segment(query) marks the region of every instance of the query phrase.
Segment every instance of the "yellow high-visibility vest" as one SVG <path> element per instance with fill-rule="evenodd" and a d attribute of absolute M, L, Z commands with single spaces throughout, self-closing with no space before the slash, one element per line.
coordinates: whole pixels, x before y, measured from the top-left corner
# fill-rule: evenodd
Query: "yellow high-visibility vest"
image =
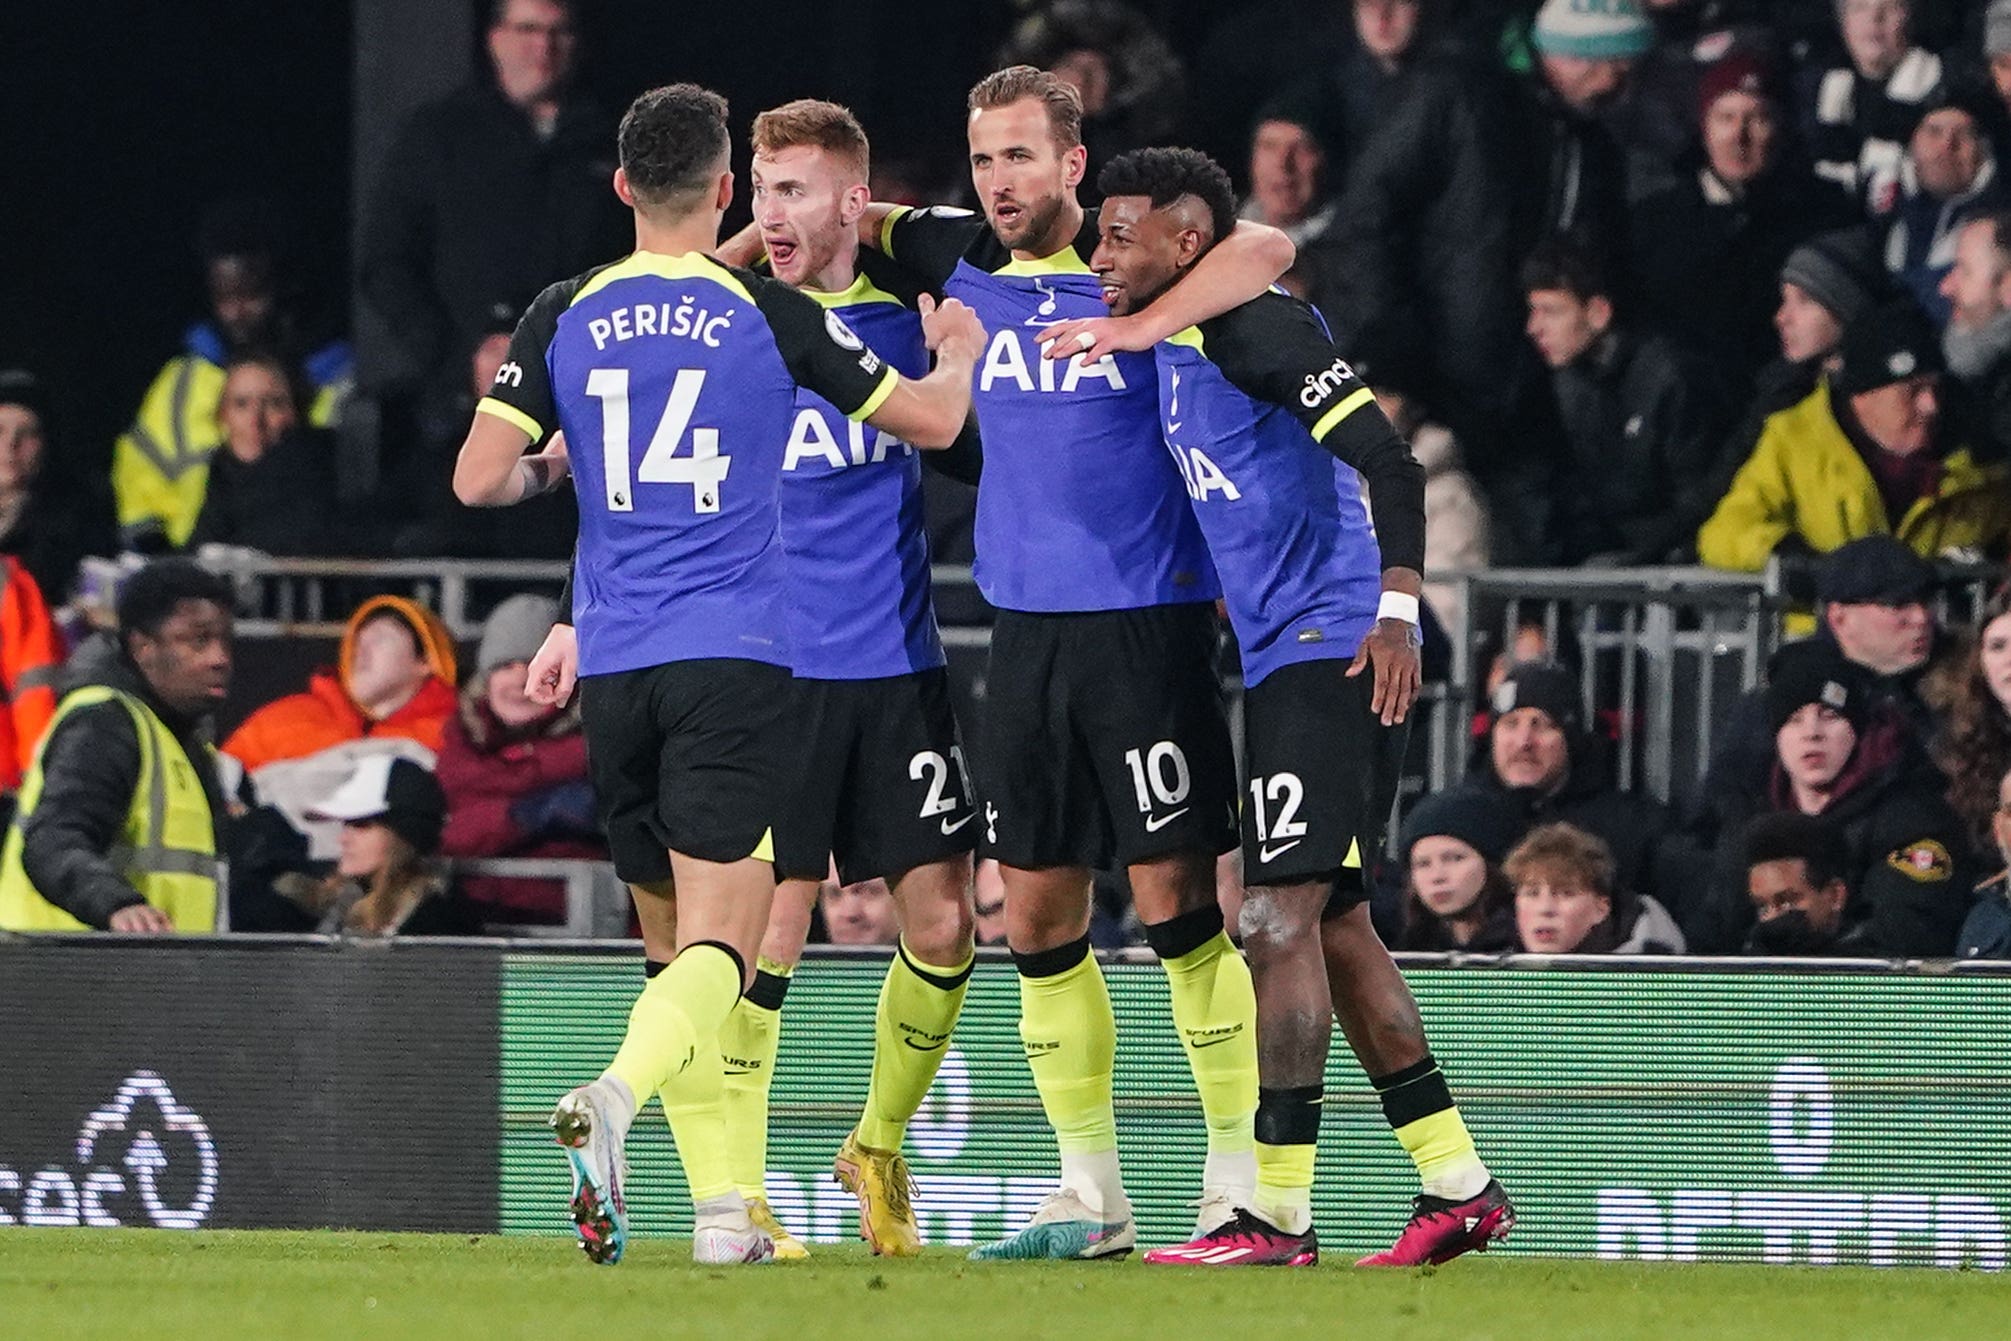
<path fill-rule="evenodd" d="M 78 931 L 91 929 L 41 896 L 23 866 L 23 824 L 33 813 L 44 785 L 43 754 L 58 725 L 74 710 L 109 701 L 118 701 L 132 717 L 140 744 L 140 771 L 118 844 L 109 855 L 124 880 L 169 918 L 178 933 L 205 933 L 217 930 L 220 868 L 215 848 L 215 829 L 208 795 L 182 744 L 146 703 L 134 696 L 102 685 L 72 691 L 60 704 L 21 788 L 17 815 L 0 850 L 0 929 L 15 931 Z M 206 748 L 199 766 L 215 768 L 214 752 Z"/>

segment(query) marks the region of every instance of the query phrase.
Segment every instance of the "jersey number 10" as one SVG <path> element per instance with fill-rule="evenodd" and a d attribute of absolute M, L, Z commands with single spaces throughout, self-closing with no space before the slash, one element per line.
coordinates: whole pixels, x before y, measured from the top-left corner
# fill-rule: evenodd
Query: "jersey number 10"
<path fill-rule="evenodd" d="M 702 515 L 720 512 L 720 486 L 730 470 L 730 457 L 720 454 L 717 429 L 689 427 L 707 374 L 704 369 L 678 370 L 663 414 L 639 463 L 632 468 L 629 402 L 629 369 L 591 369 L 585 390 L 602 404 L 602 453 L 608 510 L 623 512 L 634 511 L 634 483 L 687 484 L 693 489 L 694 511 Z M 689 429 L 692 454 L 676 455 Z"/>

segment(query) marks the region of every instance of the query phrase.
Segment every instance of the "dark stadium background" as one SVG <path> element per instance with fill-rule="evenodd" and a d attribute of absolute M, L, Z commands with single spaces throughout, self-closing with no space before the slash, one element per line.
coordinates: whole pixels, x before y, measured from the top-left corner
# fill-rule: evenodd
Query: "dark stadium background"
<path fill-rule="evenodd" d="M 255 191 L 282 198 L 298 218 L 306 289 L 334 325 L 347 325 L 351 224 L 374 176 L 376 157 L 406 107 L 451 88 L 478 61 L 485 6 L 476 0 L 87 0 L 69 5 L 16 2 L 0 5 L 0 366 L 28 365 L 56 392 L 61 477 L 73 487 L 104 488 L 112 439 L 202 301 L 191 241 L 205 201 Z M 614 109 L 651 84 L 692 78 L 729 94 L 737 126 L 762 107 L 800 95 L 843 99 L 862 115 L 883 158 L 915 158 L 953 170 L 961 145 L 954 110 L 1008 29 L 1014 12 L 1006 0 L 848 0 L 774 0 L 758 5 L 670 0 L 582 0 L 586 86 Z M 1191 56 L 1201 22 L 1247 6 L 1187 0 L 1140 3 Z"/>

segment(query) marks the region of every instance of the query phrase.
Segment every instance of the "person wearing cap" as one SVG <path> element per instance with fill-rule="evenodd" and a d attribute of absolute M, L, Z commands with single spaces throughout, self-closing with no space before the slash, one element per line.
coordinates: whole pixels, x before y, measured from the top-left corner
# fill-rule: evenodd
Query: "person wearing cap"
<path fill-rule="evenodd" d="M 1549 370 L 1570 458 L 1560 486 L 1559 556 L 1565 564 L 1659 565 L 1688 550 L 1693 534 L 1715 499 L 1704 491 L 1729 416 L 1713 370 L 1666 338 L 1638 327 L 1621 307 L 1620 284 L 1604 248 L 1576 233 L 1545 239 L 1524 263 L 1522 278 L 1528 301 L 1527 330 Z"/>
<path fill-rule="evenodd" d="M 1474 792 L 1510 807 L 1519 819 L 1518 837 L 1540 824 L 1566 821 L 1600 837 L 1614 854 L 1622 887 L 1645 892 L 1659 892 L 1664 879 L 1660 851 L 1670 823 L 1666 810 L 1652 799 L 1620 791 L 1608 777 L 1608 761 L 1597 737 L 1590 730 L 1577 674 L 1553 663 L 1525 663 L 1511 668 L 1493 694 L 1485 735 L 1459 791 Z M 1669 891 L 1679 900 L 1683 891 Z"/>
<path fill-rule="evenodd" d="M 109 930 L 136 934 L 201 933 L 220 929 L 219 858 L 226 805 L 207 720 L 228 692 L 232 663 L 232 592 L 227 582 L 183 559 L 154 561 L 127 581 L 118 596 L 119 658 L 98 680 L 65 695 L 21 786 L 19 805 L 0 853 L 0 929 L 15 931 Z"/>
<path fill-rule="evenodd" d="M 1499 866 L 1525 827 L 1517 812 L 1500 800 L 1471 789 L 1456 789 L 1424 798 L 1406 816 L 1400 832 L 1400 849 L 1406 874 L 1401 904 L 1402 929 L 1393 947 L 1404 951 L 1489 953 L 1514 949 L 1513 892 Z"/>
<path fill-rule="evenodd" d="M 1742 395 L 1779 350 L 1776 291 L 1792 254 L 1817 234 L 1849 225 L 1856 213 L 1839 193 L 1812 179 L 1805 162 L 1792 148 L 1784 88 L 1777 67 L 1763 50 L 1735 46 L 1697 74 L 1690 133 L 1697 146 L 1678 160 L 1683 172 L 1671 185 L 1646 197 L 1633 211 L 1630 227 L 1631 267 L 1644 321 L 1712 360 Z M 1807 361 L 1817 351 L 1797 348 L 1794 361 Z"/>
<path fill-rule="evenodd" d="M 559 616 L 558 601 L 542 595 L 518 594 L 501 602 L 485 621 L 473 667 L 443 735 L 436 772 L 449 804 L 441 849 L 449 857 L 527 857 L 607 860 L 607 849 L 596 822 L 579 714 L 573 705 L 549 706 L 532 701 L 526 694 L 527 665 Z M 550 881 L 483 877 L 463 879 L 462 894 L 497 917 L 537 921 L 563 920 L 563 888 Z"/>
<path fill-rule="evenodd" d="M 205 497 L 211 458 L 224 438 L 219 411 L 225 380 L 224 367 L 233 353 L 261 346 L 299 364 L 310 388 L 306 417 L 319 428 L 335 424 L 352 381 L 353 357 L 347 341 L 310 342 L 305 336 L 282 256 L 288 242 L 275 209 L 260 200 L 234 200 L 210 208 L 204 219 L 197 246 L 207 288 L 208 314 L 185 331 L 182 350 L 168 360 L 147 389 L 132 422 L 115 443 L 112 470 L 120 543 L 127 550 L 149 553 L 186 546 Z"/>
<path fill-rule="evenodd" d="M 1736 571 L 1761 571 L 1772 556 L 1826 553 L 1855 538 L 1892 534 L 1923 556 L 1997 552 L 2011 531 L 2011 495 L 2002 463 L 1981 464 L 1967 445 L 1955 441 L 1941 411 L 1942 352 L 1938 334 L 1911 299 L 1899 299 L 1854 324 L 1846 334 L 1839 367 L 1800 404 L 1769 417 L 1756 448 L 1697 535 L 1698 556 L 1704 565 Z"/>
<path fill-rule="evenodd" d="M 1414 330 L 1424 338 L 1430 404 L 1459 437 L 1470 468 L 1489 492 L 1499 515 L 1498 539 L 1524 546 L 1531 558 L 1547 558 L 1553 460 L 1542 370 L 1520 337 L 1518 267 L 1542 237 L 1580 225 L 1602 237 L 1621 238 L 1626 228 L 1625 169 L 1620 148 L 1598 119 L 1654 36 L 1637 0 L 1546 0 L 1532 31 L 1536 68 L 1522 75 L 1446 58 L 1421 61 L 1371 137 L 1355 146 L 1334 226 L 1323 241 L 1346 259 L 1320 300 L 1339 347 L 1350 352 L 1364 331 Z"/>
<path fill-rule="evenodd" d="M 1880 698 L 1867 672 L 1835 651 L 1819 648 L 1779 664 L 1764 693 L 1766 732 L 1774 751 L 1761 792 L 1723 800 L 1725 837 L 1706 901 L 1689 924 L 1697 949 L 1726 952 L 1742 946 L 1756 919 L 1740 835 L 1759 814 L 1785 813 L 1819 816 L 1839 834 L 1847 852 L 1845 926 L 1857 927 L 1868 954 L 1949 957 L 1968 906 L 1973 882 L 1963 825 L 1944 798 L 1945 782 L 1899 710 Z"/>
<path fill-rule="evenodd" d="M 1280 97 L 1260 110 L 1252 132 L 1248 162 L 1249 192 L 1240 216 L 1282 230 L 1301 248 L 1321 237 L 1332 225 L 1336 211 L 1333 190 L 1341 165 L 1331 151 L 1330 138 L 1316 100 L 1304 95 Z"/>
<path fill-rule="evenodd" d="M 311 818 L 342 825 L 335 870 L 320 882 L 294 876 L 283 881 L 283 891 L 318 921 L 317 932 L 366 937 L 479 934 L 479 923 L 457 895 L 436 857 L 446 813 L 446 797 L 430 771 L 408 759 L 378 755 L 361 761 L 340 788 L 313 807 Z"/>
<path fill-rule="evenodd" d="M 1803 134 L 1814 156 L 1816 173 L 1855 200 L 1870 198 L 1898 176 L 1907 141 L 1927 102 L 1938 94 L 1944 77 L 1943 61 L 1931 51 L 1915 43 L 1910 32 L 1913 6 L 1909 0 L 1837 0 L 1836 8 L 1843 52 L 1805 82 L 1800 112 Z"/>
<path fill-rule="evenodd" d="M 336 667 L 314 671 L 304 691 L 280 698 L 256 710 L 226 739 L 221 749 L 244 766 L 260 804 L 278 809 L 293 829 L 307 837 L 309 858 L 326 861 L 334 856 L 335 826 L 310 820 L 306 810 L 350 773 L 361 756 L 397 753 L 431 767 L 456 704 L 456 656 L 453 638 L 437 616 L 414 601 L 382 595 L 363 602 L 345 625 Z"/>
<path fill-rule="evenodd" d="M 2006 193 L 1999 177 L 1992 132 L 2003 118 L 1993 98 L 1963 81 L 1951 81 L 1923 107 L 1923 115 L 1913 129 L 1899 173 L 1867 201 L 1874 222 L 1883 229 L 1882 247 L 1885 264 L 1904 290 L 1911 293 L 1938 328 L 1947 324 L 1950 303 L 1940 292 L 1941 281 L 1953 263 L 1958 229 L 1966 220 L 2006 204 Z"/>

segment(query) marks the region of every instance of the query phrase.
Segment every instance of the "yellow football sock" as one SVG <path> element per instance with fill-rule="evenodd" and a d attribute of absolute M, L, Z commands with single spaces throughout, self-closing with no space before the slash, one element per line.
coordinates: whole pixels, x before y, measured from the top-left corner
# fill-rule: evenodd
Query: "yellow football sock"
<path fill-rule="evenodd" d="M 1420 1062 L 1392 1075 L 1373 1079 L 1387 1118 L 1399 1142 L 1414 1160 L 1425 1193 L 1453 1201 L 1467 1200 L 1483 1191 L 1491 1177 L 1451 1099 L 1448 1086 L 1434 1059 L 1429 1054 Z"/>
<path fill-rule="evenodd" d="M 1173 1018 L 1188 1058 L 1206 1122 L 1209 1153 L 1216 1154 L 1251 1151 L 1258 1098 L 1258 1067 L 1256 1043 L 1256 1000 L 1251 973 L 1245 960 L 1220 927 L 1219 911 L 1214 913 L 1215 934 L 1196 948 L 1161 960 L 1168 978 Z"/>
<path fill-rule="evenodd" d="M 660 1093 L 696 1200 L 733 1190 L 720 1107 L 723 1078 L 719 1058 L 719 1030 L 741 995 L 741 960 L 721 944 L 702 942 L 689 946 L 648 983 L 632 1009 L 628 1031 L 608 1073 L 622 1080 L 642 1104 L 650 1093 Z"/>
<path fill-rule="evenodd" d="M 754 984 L 729 1015 L 719 1034 L 724 1063 L 722 1115 L 729 1145 L 734 1182 L 745 1197 L 765 1196 L 765 1165 L 769 1126 L 769 1097 L 779 1045 L 780 1010 L 794 967 L 764 957 L 758 961 Z"/>
<path fill-rule="evenodd" d="M 1287 1233 L 1303 1235 L 1311 1226 L 1311 1198 L 1317 1152 L 1317 1144 L 1272 1145 L 1260 1141 L 1255 1144 L 1257 1175 L 1253 1209 L 1259 1216 Z"/>
<path fill-rule="evenodd" d="M 860 1143 L 872 1150 L 899 1151 L 907 1124 L 922 1103 L 937 1072 L 963 1003 L 974 964 L 974 954 L 952 969 L 931 966 L 914 959 L 903 942 L 890 965 L 879 996 L 875 1025 L 875 1046 L 871 1079 L 858 1129 Z"/>
<path fill-rule="evenodd" d="M 1117 1150 L 1112 1085 L 1117 1030 L 1106 984 L 1086 937 L 1054 950 L 1015 956 L 1020 969 L 1021 1016 L 1019 1029 L 1043 1108 L 1063 1154 L 1093 1154 Z"/>

